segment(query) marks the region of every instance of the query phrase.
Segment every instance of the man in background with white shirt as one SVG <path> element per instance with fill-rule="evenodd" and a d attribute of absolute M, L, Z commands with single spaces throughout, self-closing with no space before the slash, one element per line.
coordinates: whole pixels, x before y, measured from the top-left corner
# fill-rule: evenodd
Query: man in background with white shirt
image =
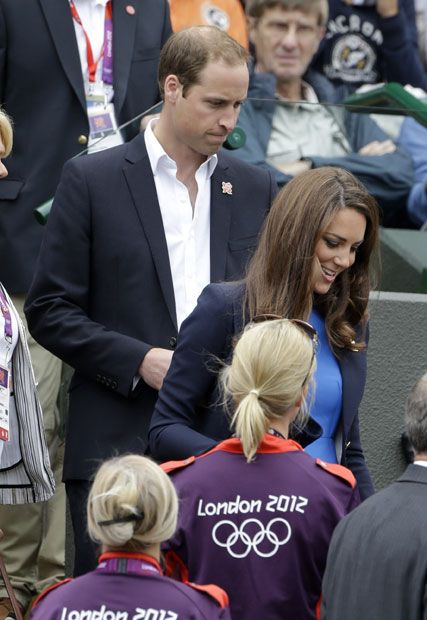
<path fill-rule="evenodd" d="M 410 445 L 415 453 L 414 461 L 394 483 L 372 496 L 341 521 L 335 530 L 329 550 L 326 569 L 323 582 L 322 620 L 358 620 L 362 618 L 396 620 L 424 620 L 427 616 L 427 563 L 426 526 L 427 504 L 427 372 L 421 378 L 412 389 L 407 400 L 405 418 L 405 432 Z"/>
<path fill-rule="evenodd" d="M 159 388 L 168 369 L 181 322 L 191 312 L 202 289 L 210 282 L 241 278 L 258 238 L 258 233 L 276 190 L 271 174 L 241 162 L 220 149 L 236 123 L 240 106 L 246 95 L 248 83 L 247 53 L 239 44 L 218 28 L 205 26 L 187 29 L 173 35 L 162 49 L 159 66 L 159 83 L 164 103 L 160 117 L 151 120 L 145 133 L 123 146 L 66 163 L 58 189 L 25 309 L 31 333 L 42 345 L 76 369 L 71 385 L 64 465 L 64 478 L 70 505 L 76 546 L 75 575 L 93 569 L 97 556 L 86 535 L 86 502 L 91 476 L 101 461 L 115 454 L 146 451 L 149 424 Z"/>
<path fill-rule="evenodd" d="M 119 134 L 114 129 L 159 101 L 156 73 L 160 49 L 171 33 L 168 0 L 14 0 L 0 0 L 0 101 L 14 121 L 14 150 L 8 159 L 9 177 L 0 182 L 0 279 L 13 297 L 14 306 L 21 311 L 33 276 L 35 264 L 44 230 L 34 219 L 33 210 L 54 195 L 64 162 L 88 147 L 94 147 L 101 135 L 109 135 L 97 148 L 120 143 L 135 136 L 140 128 L 138 120 Z M 40 589 L 64 577 L 65 493 L 60 481 L 64 440 L 59 438 L 59 423 L 56 405 L 61 376 L 61 362 L 29 338 L 31 353 L 44 415 L 45 430 L 49 445 L 52 464 L 58 475 L 57 494 L 46 504 L 34 504 L 23 507 L 0 507 L 0 524 L 5 532 L 0 548 L 20 603 L 24 607 Z M 0 595 L 0 620 L 6 618 L 11 604 L 1 583 Z"/>

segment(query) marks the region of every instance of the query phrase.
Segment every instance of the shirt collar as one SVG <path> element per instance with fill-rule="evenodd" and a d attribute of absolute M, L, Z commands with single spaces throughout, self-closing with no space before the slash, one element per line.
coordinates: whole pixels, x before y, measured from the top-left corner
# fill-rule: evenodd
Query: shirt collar
<path fill-rule="evenodd" d="M 421 460 L 415 460 L 413 464 L 416 465 L 424 467 L 427 467 L 427 461 Z"/>
<path fill-rule="evenodd" d="M 320 101 L 319 100 L 314 90 L 311 86 L 311 85 L 304 81 L 302 81 L 302 90 L 303 100 L 309 103 L 317 103 Z"/>
<path fill-rule="evenodd" d="M 153 129 L 158 119 L 155 118 L 150 120 L 144 132 L 144 136 L 146 147 L 150 162 L 151 167 L 154 175 L 158 173 L 159 164 L 172 170 L 176 170 L 176 163 L 165 151 L 153 132 Z M 218 157 L 216 153 L 207 158 L 207 160 L 202 163 L 199 169 L 205 168 L 207 178 L 211 177 L 215 169 L 218 162 Z"/>
<path fill-rule="evenodd" d="M 78 5 L 80 5 L 85 4 L 95 6 L 101 6 L 105 7 L 108 1 L 109 0 L 75 0 L 76 7 Z M 71 5 L 71 0 L 69 0 L 69 1 Z"/>
<path fill-rule="evenodd" d="M 311 85 L 304 81 L 302 81 L 301 84 L 302 98 L 302 102 L 294 102 L 295 107 L 303 107 L 307 109 L 317 109 L 313 104 L 318 104 L 319 100 L 314 90 Z M 280 101 L 287 102 L 289 101 L 285 98 L 277 95 Z"/>

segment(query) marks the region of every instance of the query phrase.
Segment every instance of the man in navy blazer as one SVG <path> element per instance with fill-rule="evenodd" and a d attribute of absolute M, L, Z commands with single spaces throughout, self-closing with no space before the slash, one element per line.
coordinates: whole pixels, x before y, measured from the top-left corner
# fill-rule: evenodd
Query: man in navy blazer
<path fill-rule="evenodd" d="M 323 583 L 322 620 L 357 620 L 364 618 L 395 620 L 424 620 L 427 616 L 427 563 L 426 540 L 427 488 L 427 372 L 412 388 L 406 404 L 405 429 L 408 440 L 415 453 L 414 461 L 397 481 L 371 497 L 338 524 L 331 541 Z"/>
<path fill-rule="evenodd" d="M 194 303 L 205 283 L 241 277 L 276 189 L 270 173 L 240 162 L 219 149 L 236 123 L 240 105 L 247 93 L 248 75 L 246 52 L 224 32 L 211 27 L 196 27 L 173 35 L 163 49 L 159 66 L 159 81 L 165 105 L 158 119 L 151 120 L 145 133 L 127 144 L 66 163 L 52 209 L 26 308 L 30 331 L 39 342 L 76 369 L 70 389 L 64 473 L 74 527 L 76 547 L 75 574 L 92 569 L 95 558 L 85 537 L 85 505 L 90 479 L 98 463 L 114 454 L 146 451 L 149 420 L 175 345 L 179 323 Z"/>

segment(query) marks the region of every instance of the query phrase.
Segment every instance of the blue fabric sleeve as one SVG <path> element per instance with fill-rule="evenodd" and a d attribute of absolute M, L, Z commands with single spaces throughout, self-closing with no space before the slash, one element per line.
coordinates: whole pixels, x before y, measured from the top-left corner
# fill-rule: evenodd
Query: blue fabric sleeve
<path fill-rule="evenodd" d="M 383 35 L 383 43 L 381 47 L 381 72 L 389 82 L 394 81 L 404 85 L 408 84 L 427 90 L 427 76 L 422 64 L 417 45 L 417 35 L 413 0 L 406 0 L 402 5 L 400 12 L 395 17 L 387 18 L 380 18 L 379 25 Z"/>
<path fill-rule="evenodd" d="M 375 122 L 367 115 L 347 113 L 345 117 L 345 127 L 350 144 L 354 152 L 346 156 L 333 158 L 310 156 L 314 168 L 327 165 L 343 167 L 353 173 L 365 186 L 370 193 L 374 195 L 385 213 L 403 210 L 413 183 L 413 170 L 411 158 L 403 149 L 397 149 L 394 153 L 377 156 L 369 156 L 361 155 L 357 152 L 367 144 L 374 141 L 382 141 L 390 139 Z"/>
<path fill-rule="evenodd" d="M 412 118 L 407 118 L 402 125 L 398 142 L 412 157 L 414 168 L 415 183 L 410 192 L 407 205 L 409 215 L 414 223 L 421 226 L 427 219 L 427 195 L 425 189 L 425 185 L 427 181 L 427 128 L 421 125 Z"/>

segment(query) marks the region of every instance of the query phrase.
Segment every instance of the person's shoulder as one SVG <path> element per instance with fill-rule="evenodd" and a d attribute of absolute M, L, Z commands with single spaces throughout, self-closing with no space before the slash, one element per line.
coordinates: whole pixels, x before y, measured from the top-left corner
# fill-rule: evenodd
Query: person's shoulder
<path fill-rule="evenodd" d="M 44 589 L 37 597 L 34 601 L 32 605 L 32 610 L 39 606 L 41 602 L 47 599 L 51 602 L 53 600 L 60 600 L 70 592 L 70 587 L 72 590 L 75 586 L 75 582 L 78 581 L 78 587 L 81 587 L 82 583 L 80 582 L 86 580 L 84 576 L 77 579 L 67 578 L 61 581 L 51 585 Z"/>
<path fill-rule="evenodd" d="M 218 154 L 218 162 L 220 166 L 229 168 L 236 174 L 245 176 L 244 177 L 245 186 L 249 185 L 255 185 L 261 182 L 270 184 L 271 175 L 267 169 L 260 167 L 244 161 L 232 154 L 227 152 L 225 149 L 221 149 Z"/>
<path fill-rule="evenodd" d="M 67 161 L 66 166 L 73 167 L 84 170 L 91 174 L 97 171 L 101 172 L 102 174 L 106 173 L 111 166 L 121 165 L 127 160 L 132 164 L 146 154 L 145 144 L 143 134 L 139 134 L 129 142 L 128 142 L 103 150 L 78 156 Z"/>
<path fill-rule="evenodd" d="M 185 468 L 191 465 L 195 462 L 196 458 L 195 456 L 192 456 L 182 460 L 167 461 L 159 466 L 168 474 L 172 474 L 177 471 Z"/>
<path fill-rule="evenodd" d="M 241 305 L 245 289 L 245 284 L 242 280 L 238 281 L 215 283 L 211 283 L 204 288 L 199 299 L 199 304 L 212 304 L 220 306 L 232 306 L 236 303 Z"/>
<path fill-rule="evenodd" d="M 185 583 L 168 577 L 166 577 L 170 585 L 174 588 L 193 605 L 204 611 L 211 609 L 225 609 L 229 604 L 228 594 L 221 588 L 213 584 L 202 585 L 186 581 Z"/>
<path fill-rule="evenodd" d="M 338 88 L 324 75 L 315 69 L 310 68 L 304 76 L 304 80 L 313 88 L 318 98 L 320 103 L 326 102 L 333 103 L 337 103 L 342 100 L 342 91 Z"/>
<path fill-rule="evenodd" d="M 352 489 L 356 489 L 356 480 L 352 472 L 347 468 L 343 466 L 338 464 L 330 463 L 326 462 L 321 459 L 317 458 L 315 462 L 316 467 L 325 472 L 334 478 L 339 480 L 348 486 Z"/>

